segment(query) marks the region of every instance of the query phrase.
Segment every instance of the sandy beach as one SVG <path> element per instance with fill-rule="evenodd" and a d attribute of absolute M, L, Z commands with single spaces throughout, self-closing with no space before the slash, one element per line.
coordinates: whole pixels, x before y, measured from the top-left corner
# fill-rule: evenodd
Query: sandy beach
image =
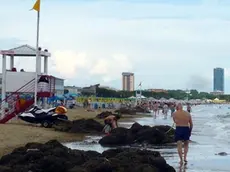
<path fill-rule="evenodd" d="M 43 143 L 53 139 L 55 139 L 61 142 L 80 141 L 84 139 L 84 135 L 82 134 L 73 134 L 62 132 L 55 131 L 54 129 L 50 128 L 45 128 L 27 123 L 24 122 L 18 119 L 15 119 L 5 124 L 1 124 L 0 127 L 1 127 L 0 132 L 0 156 L 1 156 L 10 152 L 15 148 L 21 146 L 22 146 L 29 142 L 38 142 Z M 68 114 L 69 120 L 74 120 L 84 118 L 86 119 L 91 118 L 95 118 L 95 116 L 100 112 L 87 112 L 82 108 L 78 108 L 76 109 L 72 109 L 68 110 Z M 133 116 L 127 115 L 120 120 L 123 121 L 128 121 L 130 122 L 135 121 L 134 120 Z M 135 115 L 134 117 L 140 117 L 140 115 Z M 102 122 L 102 119 L 97 121 Z"/>

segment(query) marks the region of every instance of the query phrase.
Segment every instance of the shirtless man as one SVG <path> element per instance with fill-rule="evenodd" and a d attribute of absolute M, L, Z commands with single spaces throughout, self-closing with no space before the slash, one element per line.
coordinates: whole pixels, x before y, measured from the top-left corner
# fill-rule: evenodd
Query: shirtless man
<path fill-rule="evenodd" d="M 183 146 L 182 142 L 184 142 L 184 162 L 187 163 L 187 155 L 189 147 L 189 142 L 193 126 L 192 118 L 190 114 L 188 112 L 184 111 L 181 103 L 180 102 L 177 106 L 177 111 L 173 113 L 173 117 L 174 123 L 176 124 L 175 139 L 176 143 L 177 141 L 177 146 L 178 154 L 180 158 L 180 162 L 181 164 L 183 163 L 183 159 L 182 156 L 183 152 L 182 148 Z"/>

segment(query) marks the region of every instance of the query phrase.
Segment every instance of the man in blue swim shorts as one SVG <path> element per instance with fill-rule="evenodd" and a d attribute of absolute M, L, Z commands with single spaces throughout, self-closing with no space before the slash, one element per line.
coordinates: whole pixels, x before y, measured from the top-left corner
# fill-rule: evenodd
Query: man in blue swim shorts
<path fill-rule="evenodd" d="M 172 114 L 174 122 L 176 124 L 175 139 L 176 143 L 177 141 L 177 146 L 178 154 L 180 158 L 180 163 L 184 163 L 183 162 L 182 154 L 184 153 L 184 162 L 187 163 L 187 155 L 189 147 L 189 142 L 193 126 L 192 118 L 190 114 L 182 109 L 184 108 L 180 102 L 177 106 L 177 111 Z M 183 141 L 184 143 L 184 152 L 183 149 Z"/>

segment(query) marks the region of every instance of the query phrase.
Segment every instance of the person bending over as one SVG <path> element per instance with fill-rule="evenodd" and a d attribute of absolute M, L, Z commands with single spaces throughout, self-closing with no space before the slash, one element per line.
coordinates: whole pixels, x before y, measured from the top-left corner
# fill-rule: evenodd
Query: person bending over
<path fill-rule="evenodd" d="M 113 115 L 110 115 L 104 119 L 104 125 L 105 123 L 104 131 L 107 135 L 110 131 L 111 130 L 118 127 L 118 123 L 116 122 L 120 119 L 120 115 L 115 115 L 117 116 Z"/>
<path fill-rule="evenodd" d="M 178 154 L 180 158 L 180 163 L 184 163 L 183 162 L 182 154 L 184 153 L 184 158 L 184 162 L 187 163 L 187 155 L 189 147 L 189 142 L 191 134 L 193 128 L 193 124 L 191 115 L 188 112 L 184 111 L 181 103 L 180 102 L 177 106 L 177 111 L 173 113 L 173 118 L 175 125 L 176 123 L 175 138 L 176 143 L 177 141 L 177 146 Z M 184 152 L 183 151 L 182 149 L 183 145 L 183 141 L 184 143 Z"/>

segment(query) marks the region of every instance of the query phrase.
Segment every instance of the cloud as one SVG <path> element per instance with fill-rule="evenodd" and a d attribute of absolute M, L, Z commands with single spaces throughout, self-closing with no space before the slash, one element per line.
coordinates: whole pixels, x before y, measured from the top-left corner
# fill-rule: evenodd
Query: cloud
<path fill-rule="evenodd" d="M 131 71 L 133 68 L 132 63 L 127 56 L 126 56 L 122 54 L 116 54 L 111 57 L 113 58 L 104 58 L 96 60 L 90 71 L 90 74 L 93 75 L 97 75 L 101 76 L 103 81 L 105 82 L 109 82 L 115 80 L 119 78 L 121 78 L 121 73 L 125 71 Z"/>
<path fill-rule="evenodd" d="M 53 62 L 54 60 L 55 69 L 60 75 L 66 78 L 73 78 L 80 74 L 80 70 L 83 68 L 87 68 L 89 64 L 89 62 L 86 57 L 87 57 L 85 53 L 79 53 L 69 50 L 65 50 L 67 51 L 56 51 L 53 56 L 54 56 Z"/>
<path fill-rule="evenodd" d="M 224 74 L 226 78 L 230 78 L 230 68 L 225 68 L 224 70 Z"/>
<path fill-rule="evenodd" d="M 212 87 L 212 82 L 211 78 L 209 78 L 199 75 L 194 75 L 190 77 L 188 83 L 188 88 L 196 89 L 201 91 L 210 90 Z"/>
<path fill-rule="evenodd" d="M 230 20 L 229 5 L 224 1 L 208 1 L 194 0 L 192 4 L 178 1 L 159 0 L 145 2 L 136 0 L 114 1 L 58 1 L 43 1 L 42 6 L 40 33 L 40 45 L 49 49 L 52 55 L 49 65 L 51 74 L 69 79 L 67 84 L 76 85 L 82 85 L 106 82 L 112 86 L 120 88 L 121 82 L 121 72 L 128 71 L 135 73 L 136 86 L 139 81 L 143 81 L 143 87 L 151 86 L 157 88 L 192 88 L 203 89 L 207 91 L 211 91 L 212 84 L 210 81 L 212 74 L 212 69 L 217 66 L 225 68 L 229 68 Z M 26 40 L 28 44 L 34 45 L 36 36 L 36 13 L 26 10 L 31 8 L 31 1 L 26 1 L 12 0 L 9 4 L 8 0 L 2 4 L 4 8 L 0 10 L 0 21 L 4 22 L 4 27 L 0 28 L 0 39 L 8 37 L 20 40 Z M 21 62 L 17 65 L 21 68 L 26 68 L 28 65 L 35 66 L 27 61 Z M 2 47 L 12 46 L 4 40 L 0 45 Z M 14 16 L 19 16 L 21 20 L 16 20 Z M 6 23 L 4 16 L 8 15 Z M 11 9 L 11 14 L 8 13 L 8 9 Z M 57 13 L 54 11 L 62 11 L 62 13 Z"/>

